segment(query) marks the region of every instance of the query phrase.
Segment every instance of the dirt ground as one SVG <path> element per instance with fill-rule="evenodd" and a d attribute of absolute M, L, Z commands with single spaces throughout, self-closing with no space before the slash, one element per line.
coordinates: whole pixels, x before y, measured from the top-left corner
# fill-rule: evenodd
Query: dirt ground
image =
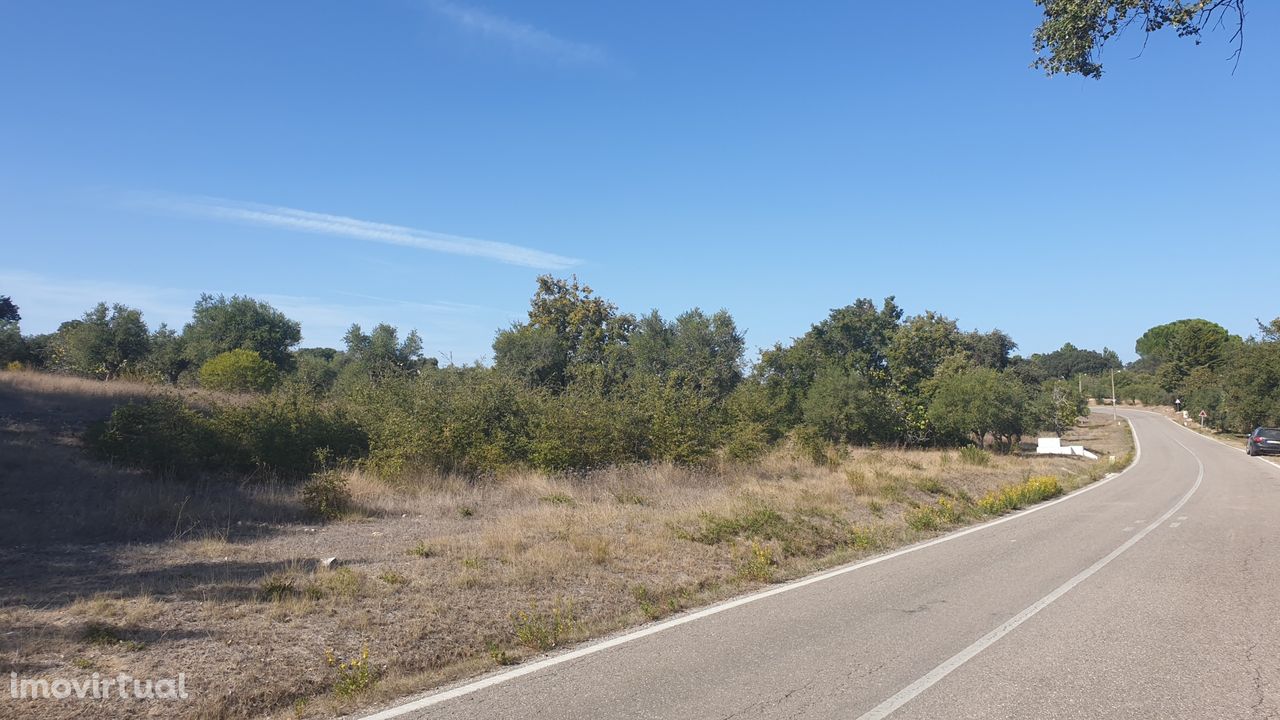
<path fill-rule="evenodd" d="M 1064 440 L 1097 450 L 1103 459 L 884 449 L 845 449 L 821 465 L 780 450 L 756 463 L 695 468 L 653 464 L 556 477 L 523 472 L 484 481 L 427 474 L 391 486 L 355 470 L 348 474 L 358 510 L 342 520 L 319 525 L 303 515 L 295 487 L 224 477 L 159 480 L 96 462 L 81 447 L 81 433 L 116 404 L 157 392 L 149 387 L 0 372 L 0 672 L 27 678 L 81 678 L 125 673 L 140 678 L 185 677 L 187 701 L 15 700 L 0 690 L 0 716 L 48 718 L 330 716 L 524 659 L 576 642 L 895 547 L 984 517 L 975 502 L 988 493 L 1035 476 L 1055 475 L 1065 491 L 1102 476 L 1131 451 L 1129 432 L 1103 415 L 1084 421 Z"/>

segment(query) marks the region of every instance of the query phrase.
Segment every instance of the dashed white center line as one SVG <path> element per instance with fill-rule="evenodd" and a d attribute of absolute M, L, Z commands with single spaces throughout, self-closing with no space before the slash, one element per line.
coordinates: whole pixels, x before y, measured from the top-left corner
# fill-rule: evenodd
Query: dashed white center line
<path fill-rule="evenodd" d="M 1123 532 L 1130 532 L 1134 530 L 1134 526 L 1130 526 L 1123 529 Z"/>
<path fill-rule="evenodd" d="M 1172 522 L 1169 527 L 1172 528 L 1176 528 L 1180 526 L 1182 524 L 1179 522 Z"/>
<path fill-rule="evenodd" d="M 1188 519 L 1188 516 L 1178 516 L 1176 519 L 1179 521 L 1184 521 Z"/>
<path fill-rule="evenodd" d="M 1167 521 L 1188 502 L 1201 485 L 1204 477 L 1204 465 L 1191 449 L 1175 439 L 1194 459 L 1198 467 L 1197 478 L 1189 490 L 1167 511 L 1155 521 L 1141 530 L 1107 555 L 1025 609 L 878 705 L 860 716 L 857 720 L 882 720 L 940 681 L 952 672 L 1033 617 L 1046 607 L 1097 572 L 1141 540 L 1160 525 Z"/>

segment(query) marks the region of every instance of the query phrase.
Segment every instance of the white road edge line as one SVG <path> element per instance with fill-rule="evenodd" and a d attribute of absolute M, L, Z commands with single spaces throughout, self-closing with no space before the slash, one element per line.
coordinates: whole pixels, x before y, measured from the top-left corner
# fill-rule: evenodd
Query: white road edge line
<path fill-rule="evenodd" d="M 568 662 L 741 606 L 834 578 L 873 565 L 953 540 L 1018 519 L 1061 503 L 1116 480 L 1138 465 L 1142 452 L 1136 429 L 1129 423 L 1134 446 L 1134 456 L 1129 466 L 1123 470 L 1080 488 L 1060 498 L 1039 504 L 1025 510 L 862 561 L 721 603 L 653 625 L 484 678 L 447 690 L 437 692 L 412 701 L 361 717 L 360 720 L 389 720 L 548 668 Z"/>
<path fill-rule="evenodd" d="M 1097 572 L 1137 543 L 1180 510 L 1199 488 L 1204 477 L 1204 465 L 1192 450 L 1174 437 L 1173 441 L 1184 448 L 1196 461 L 1199 469 L 1196 481 L 1180 500 L 1157 520 L 1144 528 L 1108 554 L 1002 624 L 871 710 L 860 716 L 857 720 L 880 720 L 891 714 L 973 658 Z"/>

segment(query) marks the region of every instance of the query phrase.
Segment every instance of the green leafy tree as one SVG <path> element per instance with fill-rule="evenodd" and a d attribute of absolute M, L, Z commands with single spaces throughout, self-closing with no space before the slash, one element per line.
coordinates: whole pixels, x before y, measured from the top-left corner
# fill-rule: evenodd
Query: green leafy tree
<path fill-rule="evenodd" d="M 1004 370 L 1009 366 L 1011 359 L 1011 353 L 1018 347 L 1011 337 L 997 328 L 985 333 L 975 331 L 964 333 L 961 339 L 961 344 L 969 355 L 972 365 L 979 367 L 986 367 L 998 370 Z"/>
<path fill-rule="evenodd" d="M 251 350 L 237 348 L 213 357 L 199 368 L 199 379 L 201 386 L 214 390 L 234 392 L 267 392 L 276 385 L 279 379 L 279 374 L 275 366 Z"/>
<path fill-rule="evenodd" d="M 171 384 L 176 384 L 182 374 L 190 367 L 191 363 L 186 354 L 185 341 L 177 332 L 162 323 L 150 337 L 150 349 L 145 364 L 148 370 Z"/>
<path fill-rule="evenodd" d="M 1086 398 L 1079 391 L 1078 386 L 1064 381 L 1054 381 L 1045 385 L 1040 391 L 1037 401 L 1039 416 L 1037 424 L 1052 430 L 1060 437 L 1075 425 L 1079 418 L 1089 412 Z"/>
<path fill-rule="evenodd" d="M 10 363 L 26 361 L 28 354 L 26 344 L 17 323 L 0 322 L 0 368 Z"/>
<path fill-rule="evenodd" d="M 818 432 L 820 436 L 829 441 L 862 444 L 895 437 L 901 432 L 892 403 L 858 371 L 830 365 L 820 368 L 803 401 L 803 423 Z"/>
<path fill-rule="evenodd" d="M 723 309 L 709 316 L 696 308 L 679 315 L 675 321 L 672 346 L 673 353 L 670 372 L 678 384 L 714 401 L 719 401 L 728 396 L 741 380 L 745 340 L 728 311 Z"/>
<path fill-rule="evenodd" d="M 962 336 L 955 321 L 930 311 L 922 315 L 910 317 L 897 329 L 889 343 L 886 354 L 893 377 L 897 384 L 906 391 L 913 392 L 925 381 L 932 377 L 940 363 L 959 349 Z"/>
<path fill-rule="evenodd" d="M 1227 393 L 1220 375 L 1209 367 L 1199 366 L 1190 371 L 1180 384 L 1180 393 L 1184 402 L 1184 407 L 1191 412 L 1192 416 L 1196 416 L 1201 410 L 1208 414 L 1207 423 L 1215 427 L 1224 428 Z"/>
<path fill-rule="evenodd" d="M 783 434 L 802 422 L 802 404 L 819 368 L 823 366 L 823 359 L 811 339 L 801 338 L 790 346 L 785 346 L 780 343 L 762 351 L 760 359 L 753 370 L 751 382 L 760 389 L 754 396 L 752 406 L 756 409 L 755 420 L 767 424 L 772 434 Z"/>
<path fill-rule="evenodd" d="M 393 375 L 413 375 L 427 363 L 422 353 L 423 346 L 420 336 L 412 329 L 403 340 L 399 340 L 398 331 L 393 325 L 381 324 L 374 327 L 371 333 L 366 335 L 358 324 L 353 324 L 344 337 L 346 348 L 346 359 L 350 366 L 368 375 L 371 379 L 378 380 Z"/>
<path fill-rule="evenodd" d="M 859 299 L 852 305 L 832 310 L 828 318 L 813 326 L 806 337 L 815 347 L 821 357 L 839 364 L 847 369 L 861 371 L 873 385 L 881 386 L 888 383 L 888 349 L 903 314 L 892 296 L 885 299 L 878 310 L 871 299 Z"/>
<path fill-rule="evenodd" d="M 126 368 L 138 365 L 148 356 L 150 336 L 141 311 L 119 304 L 100 303 L 78 320 L 66 322 L 59 329 L 54 340 L 55 363 L 59 369 L 109 380 L 114 379 Z"/>
<path fill-rule="evenodd" d="M 1106 348 L 1101 352 L 1078 348 L 1070 343 L 1065 343 L 1060 349 L 1050 353 L 1032 355 L 1030 361 L 1039 366 L 1047 377 L 1059 379 L 1069 379 L 1081 375 L 1096 375 L 1123 368 L 1117 353 Z"/>
<path fill-rule="evenodd" d="M 942 436 L 957 439 L 967 437 L 981 447 L 990 435 L 1003 449 L 1011 449 L 1024 433 L 1033 430 L 1035 425 L 1029 408 L 1026 388 L 1014 376 L 988 368 L 970 368 L 958 372 L 944 374 L 937 378 L 932 401 L 928 412 L 929 420 Z"/>
<path fill-rule="evenodd" d="M 1166 391 L 1179 392 L 1183 383 L 1196 368 L 1204 368 L 1216 371 L 1221 365 L 1231 344 L 1239 342 L 1238 338 L 1233 339 L 1226 329 L 1215 323 L 1198 318 L 1181 320 L 1150 328 L 1134 345 L 1148 368 L 1153 368 L 1159 383 Z"/>
<path fill-rule="evenodd" d="M 186 346 L 186 356 L 194 365 L 201 366 L 214 356 L 236 349 L 251 350 L 280 370 L 292 369 L 293 359 L 290 350 L 301 341 L 301 329 L 299 324 L 268 304 L 248 297 L 203 294 L 194 306 L 192 321 L 185 326 L 182 336 Z"/>
<path fill-rule="evenodd" d="M 295 352 L 295 363 L 294 380 L 313 395 L 323 395 L 333 388 L 346 361 L 346 355 L 333 348 L 301 348 Z"/>
<path fill-rule="evenodd" d="M 717 403 L 727 397 L 742 379 L 742 360 L 745 347 L 744 338 L 738 331 L 731 315 L 725 309 L 709 316 L 696 308 L 680 315 L 673 323 L 663 320 L 656 310 L 640 319 L 627 340 L 631 369 L 638 373 L 664 379 L 676 386 L 686 388 Z"/>
<path fill-rule="evenodd" d="M 19 326 L 20 317 L 19 309 L 8 296 L 0 296 L 0 364 L 7 364 L 11 362 L 20 362 L 26 360 L 27 351 Z"/>
<path fill-rule="evenodd" d="M 14 304 L 9 296 L 0 295 L 0 323 L 10 322 L 17 324 L 21 319 L 21 317 L 18 306 Z"/>
<path fill-rule="evenodd" d="M 1280 316 L 1265 324 L 1260 321 L 1257 322 L 1262 339 L 1269 342 L 1280 342 Z"/>
<path fill-rule="evenodd" d="M 615 305 L 593 294 L 593 290 L 575 278 L 567 280 L 545 275 L 538 278 L 538 287 L 531 301 L 527 323 L 518 323 L 498 333 L 494 345 L 496 367 L 535 385 L 552 389 L 562 389 L 575 377 L 604 387 L 618 382 L 622 376 L 626 342 L 635 324 L 634 316 L 619 313 Z"/>
<path fill-rule="evenodd" d="M 1224 398 L 1230 422 L 1235 430 L 1249 431 L 1258 426 L 1280 427 L 1280 337 L 1264 331 L 1263 340 L 1251 340 L 1244 343 L 1231 354 L 1223 373 Z"/>
<path fill-rule="evenodd" d="M 569 352 L 567 339 L 561 336 L 552 327 L 537 327 L 527 324 L 514 324 L 511 328 L 499 332 L 494 342 L 495 366 L 498 370 L 520 379 L 529 386 L 556 389 L 562 388 L 568 383 L 569 367 Z"/>
<path fill-rule="evenodd" d="M 664 377 L 672 367 L 673 349 L 675 341 L 675 329 L 672 324 L 663 318 L 658 310 L 654 309 L 637 320 L 635 327 L 628 340 L 628 347 L 631 358 L 632 369 L 637 373 L 658 377 Z"/>
<path fill-rule="evenodd" d="M 1233 57 L 1238 59 L 1242 46 L 1245 0 L 1035 0 L 1043 10 L 1044 20 L 1034 33 L 1033 48 L 1037 56 L 1033 65 L 1049 74 L 1073 73 L 1092 78 L 1100 78 L 1103 72 L 1100 57 L 1104 45 L 1129 27 L 1136 26 L 1148 34 L 1170 29 L 1180 37 L 1192 38 L 1199 45 L 1203 29 L 1228 22 L 1235 28 L 1230 41 L 1237 44 Z"/>

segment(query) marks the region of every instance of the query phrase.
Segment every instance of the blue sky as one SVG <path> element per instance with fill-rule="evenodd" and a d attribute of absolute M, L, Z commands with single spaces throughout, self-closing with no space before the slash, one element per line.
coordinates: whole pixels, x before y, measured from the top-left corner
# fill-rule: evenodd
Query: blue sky
<path fill-rule="evenodd" d="M 1031 0 L 1002 3 L 522 3 L 494 0 L 369 0 L 283 3 L 7 3 L 0 7 L 0 289 L 22 307 L 24 332 L 47 332 L 100 299 L 135 305 L 152 324 L 182 325 L 200 291 L 263 297 L 302 322 L 306 345 L 335 345 L 350 322 L 418 328 L 430 353 L 462 362 L 488 358 L 494 330 L 522 317 L 538 273 L 575 274 L 628 312 L 730 309 L 754 349 L 799 335 L 834 307 L 893 294 L 909 313 L 935 309 L 971 328 L 1006 330 L 1028 355 L 1071 343 L 1133 355 L 1133 340 L 1152 324 L 1200 315 L 1247 335 L 1255 318 L 1280 316 L 1273 263 L 1280 232 L 1280 7 L 1251 2 L 1244 55 L 1233 75 L 1226 32 L 1210 33 L 1202 44 L 1155 35 L 1139 60 L 1137 35 L 1107 49 L 1105 79 L 1049 78 L 1028 67 L 1038 12 Z"/>

